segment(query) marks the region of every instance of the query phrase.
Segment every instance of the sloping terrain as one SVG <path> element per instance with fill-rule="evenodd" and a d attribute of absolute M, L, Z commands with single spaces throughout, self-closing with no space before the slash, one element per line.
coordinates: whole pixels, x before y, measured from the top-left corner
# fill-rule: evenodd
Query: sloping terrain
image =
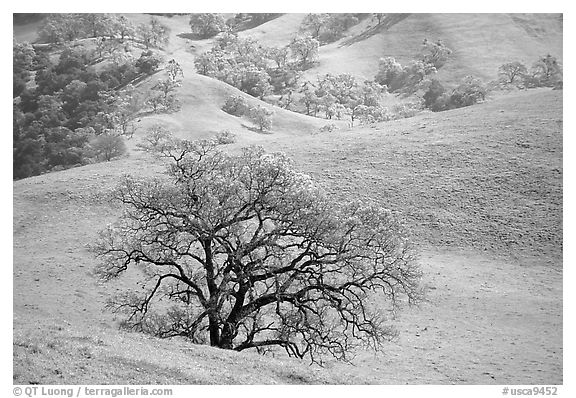
<path fill-rule="evenodd" d="M 349 374 L 343 379 L 321 368 L 308 366 L 292 359 L 264 357 L 254 353 L 240 353 L 192 344 L 181 339 L 163 340 L 140 334 L 78 325 L 59 320 L 38 319 L 35 325 L 21 324 L 19 318 L 15 318 L 14 349 L 14 384 L 87 384 L 91 385 L 114 384 L 146 385 L 155 384 L 183 385 L 196 384 L 340 384 L 347 380 L 353 383 L 367 383 L 365 379 Z"/>
<path fill-rule="evenodd" d="M 177 59 L 184 71 L 184 82 L 177 95 L 184 106 L 177 113 L 142 117 L 135 137 L 128 141 L 131 153 L 125 158 L 24 179 L 13 183 L 14 383 L 168 383 L 239 383 L 518 384 L 559 384 L 563 383 L 562 304 L 562 102 L 562 91 L 536 90 L 507 94 L 472 107 L 351 129 L 343 121 L 333 133 L 319 133 L 317 129 L 329 122 L 275 108 L 274 125 L 270 134 L 257 133 L 250 122 L 224 113 L 221 108 L 228 94 L 245 95 L 225 84 L 194 73 L 194 55 L 210 47 L 210 40 L 192 41 L 180 35 L 189 31 L 186 17 L 160 18 L 172 27 L 171 43 L 164 57 Z M 353 365 L 329 362 L 324 370 L 308 366 L 307 362 L 234 353 L 190 344 L 177 339 L 163 340 L 117 331 L 118 318 L 103 309 L 106 298 L 130 282 L 101 285 L 92 272 L 97 262 L 88 248 L 102 228 L 115 220 L 120 211 L 106 196 L 124 173 L 147 177 L 163 173 L 162 164 L 134 148 L 148 126 L 161 122 L 181 137 L 193 140 L 228 128 L 238 136 L 238 143 L 222 147 L 232 151 L 255 142 L 270 151 L 284 151 L 294 158 L 296 167 L 309 174 L 338 200 L 361 199 L 388 207 L 403 217 L 419 247 L 428 302 L 399 314 L 396 324 L 402 335 L 377 355 L 359 351 Z M 491 79 L 499 64 L 516 58 L 529 62 L 562 46 L 558 38 L 558 16 L 484 16 L 417 14 L 399 18 L 381 31 L 364 34 L 371 29 L 368 19 L 350 30 L 348 37 L 322 48 L 319 66 L 308 73 L 349 72 L 372 79 L 379 57 L 391 54 L 404 63 L 418 53 L 423 38 L 442 39 L 455 51 L 455 58 L 444 69 L 454 78 L 472 73 Z M 285 15 L 244 33 L 271 45 L 287 43 L 304 15 Z M 159 75 L 139 85 L 139 90 L 147 91 Z M 149 16 L 129 15 L 136 22 Z"/>
<path fill-rule="evenodd" d="M 400 315 L 400 340 L 377 357 L 359 352 L 355 368 L 337 364 L 327 371 L 356 373 L 360 383 L 487 383 L 542 384 L 561 383 L 562 334 L 561 207 L 561 146 L 559 125 L 561 92 L 535 91 L 444 114 L 432 114 L 380 125 L 375 129 L 344 131 L 295 138 L 272 134 L 266 142 L 268 150 L 282 150 L 294 157 L 300 169 L 311 174 L 337 197 L 372 200 L 403 213 L 423 251 L 421 262 L 426 275 L 425 284 L 429 289 L 429 303 Z M 110 333 L 116 322 L 111 314 L 101 312 L 106 298 L 123 285 L 100 285 L 91 273 L 96 263 L 88 248 L 104 225 L 114 220 L 119 209 L 110 206 L 105 195 L 123 173 L 145 176 L 162 172 L 163 168 L 143 153 L 134 153 L 127 159 L 38 176 L 14 183 L 14 308 L 16 332 L 27 333 L 41 319 L 57 319 L 101 333 Z M 508 127 L 516 118 L 525 119 L 539 134 L 521 125 L 517 128 Z M 501 237 L 523 237 L 512 244 Z M 517 159 L 508 163 L 498 156 L 512 159 L 511 150 Z M 457 145 L 463 153 L 450 152 Z M 175 351 L 179 345 L 165 346 Z M 439 147 L 449 155 L 439 154 Z"/>
<path fill-rule="evenodd" d="M 547 89 L 515 93 L 474 106 L 440 113 L 424 113 L 412 118 L 383 123 L 374 127 L 304 137 L 296 141 L 272 143 L 268 147 L 287 152 L 319 180 L 328 186 L 332 194 L 344 198 L 356 197 L 372 201 L 402 213 L 416 236 L 433 246 L 473 248 L 486 252 L 539 258 L 559 266 L 562 256 L 562 92 Z"/>
<path fill-rule="evenodd" d="M 351 29 L 347 36 L 337 42 L 321 47 L 319 66 L 309 70 L 305 76 L 313 79 L 316 75 L 348 73 L 367 79 L 373 79 L 378 69 L 378 60 L 383 57 L 393 57 L 401 63 L 405 64 L 416 58 L 421 50 L 422 41 L 426 38 L 433 41 L 442 40 L 453 52 L 450 59 L 440 72 L 439 78 L 450 83 L 455 83 L 467 75 L 473 75 L 487 81 L 497 78 L 498 67 L 504 63 L 518 60 L 529 66 L 541 56 L 551 54 L 561 60 L 563 56 L 562 49 L 562 17 L 558 14 L 406 14 L 389 16 L 379 28 L 374 20 L 366 19 L 357 26 Z"/>

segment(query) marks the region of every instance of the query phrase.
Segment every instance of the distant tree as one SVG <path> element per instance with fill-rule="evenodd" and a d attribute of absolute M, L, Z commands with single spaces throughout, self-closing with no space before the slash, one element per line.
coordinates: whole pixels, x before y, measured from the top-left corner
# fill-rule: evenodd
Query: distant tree
<path fill-rule="evenodd" d="M 430 109 L 435 112 L 444 110 L 447 104 L 443 101 L 438 101 L 446 92 L 445 87 L 436 79 L 432 79 L 429 83 L 426 91 L 423 96 L 424 102 L 424 106 Z"/>
<path fill-rule="evenodd" d="M 81 14 L 49 14 L 44 20 L 38 32 L 39 37 L 42 42 L 51 43 L 60 43 L 75 40 L 84 36 L 85 29 L 86 27 L 82 19 Z"/>
<path fill-rule="evenodd" d="M 98 159 L 106 161 L 109 161 L 126 153 L 126 146 L 122 137 L 117 135 L 109 134 L 101 134 L 94 138 L 90 143 L 90 147 L 93 152 Z"/>
<path fill-rule="evenodd" d="M 13 96 L 14 98 L 20 95 L 25 90 L 27 82 L 31 80 L 31 72 L 35 67 L 36 54 L 32 46 L 28 43 L 21 43 L 13 42 Z"/>
<path fill-rule="evenodd" d="M 518 61 L 514 61 L 501 65 L 498 70 L 498 73 L 500 77 L 500 80 L 507 84 L 518 84 L 522 82 L 527 73 L 527 69 L 525 65 Z"/>
<path fill-rule="evenodd" d="M 284 68 L 288 64 L 289 58 L 289 49 L 286 45 L 286 47 L 279 47 L 281 48 L 273 47 L 269 47 L 267 50 L 267 56 L 276 63 L 277 68 Z"/>
<path fill-rule="evenodd" d="M 236 116 L 243 116 L 249 114 L 250 107 L 246 99 L 239 95 L 232 95 L 227 98 L 223 107 L 222 106 L 222 110 L 227 113 Z"/>
<path fill-rule="evenodd" d="M 125 16 L 121 15 L 121 16 L 112 16 L 113 31 L 119 36 L 121 42 L 124 42 L 125 39 L 133 39 L 136 32 L 136 28 Z"/>
<path fill-rule="evenodd" d="M 542 86 L 553 87 L 557 83 L 562 80 L 562 70 L 560 65 L 555 56 L 549 54 L 542 57 L 533 64 L 531 71 L 531 78 L 534 86 Z"/>
<path fill-rule="evenodd" d="M 402 86 L 400 91 L 407 94 L 412 94 L 421 89 L 425 83 L 425 80 L 430 76 L 435 74 L 437 70 L 433 64 L 419 60 L 413 60 L 403 67 L 402 78 Z"/>
<path fill-rule="evenodd" d="M 450 97 L 450 101 L 453 107 L 458 108 L 473 105 L 485 99 L 487 92 L 486 88 L 479 79 L 472 76 L 466 76 L 462 82 L 454 89 Z"/>
<path fill-rule="evenodd" d="M 383 13 L 374 13 L 372 18 L 377 20 L 377 24 L 380 25 L 385 18 L 387 14 Z"/>
<path fill-rule="evenodd" d="M 220 70 L 219 68 L 221 57 L 221 53 L 217 51 L 211 50 L 197 56 L 194 61 L 195 66 L 198 73 L 204 75 L 208 76 L 215 77 Z"/>
<path fill-rule="evenodd" d="M 289 46 L 292 52 L 301 66 L 306 67 L 312 64 L 316 61 L 318 57 L 319 47 L 319 43 L 316 39 L 311 36 L 300 36 L 294 38 L 291 42 Z"/>
<path fill-rule="evenodd" d="M 392 57 L 388 57 L 379 59 L 379 64 L 378 71 L 374 79 L 379 84 L 387 86 L 389 91 L 392 92 L 397 90 L 401 88 L 403 84 L 403 66 Z"/>
<path fill-rule="evenodd" d="M 271 129 L 272 125 L 272 116 L 274 112 L 260 105 L 258 105 L 250 109 L 248 115 L 250 119 L 257 125 L 260 131 L 266 131 Z"/>
<path fill-rule="evenodd" d="M 315 89 L 313 89 L 309 83 L 305 83 L 305 84 L 301 86 L 299 92 L 301 95 L 299 102 L 304 105 L 306 111 L 306 115 L 312 116 L 316 116 L 318 111 L 320 100 L 316 93 Z"/>
<path fill-rule="evenodd" d="M 136 33 L 137 36 L 147 49 L 154 47 L 155 48 L 161 48 L 166 45 L 169 41 L 169 36 L 170 30 L 167 26 L 163 24 L 156 18 L 153 16 L 148 24 L 142 23 L 137 26 Z"/>
<path fill-rule="evenodd" d="M 157 70 L 159 66 L 162 61 L 162 59 L 151 50 L 141 52 L 140 58 L 135 62 L 135 66 L 139 72 L 147 74 L 153 74 Z"/>
<path fill-rule="evenodd" d="M 225 145 L 234 143 L 237 139 L 236 135 L 229 130 L 223 130 L 219 132 L 214 136 L 214 142 L 218 145 Z"/>
<path fill-rule="evenodd" d="M 321 14 L 310 13 L 306 15 L 300 27 L 300 31 L 304 33 L 308 33 L 313 39 L 319 40 L 321 32 L 331 18 L 330 15 L 325 13 Z"/>
<path fill-rule="evenodd" d="M 320 41 L 324 43 L 330 43 L 335 41 L 341 38 L 346 30 L 358 23 L 359 21 L 358 17 L 354 14 L 342 13 L 338 13 L 334 14 L 331 14 L 325 29 L 322 33 L 320 37 Z"/>
<path fill-rule="evenodd" d="M 84 24 L 84 28 L 87 33 L 86 36 L 95 38 L 105 36 L 109 36 L 113 35 L 114 31 L 114 20 L 111 16 L 107 14 L 97 13 L 87 13 L 85 14 L 81 14 Z"/>
<path fill-rule="evenodd" d="M 237 82 L 234 85 L 244 92 L 255 97 L 262 99 L 272 91 L 272 87 L 270 83 L 270 77 L 266 71 L 253 66 L 239 69 L 236 75 Z"/>
<path fill-rule="evenodd" d="M 191 27 L 192 33 L 193 33 L 204 39 L 215 36 L 215 35 L 226 30 L 226 23 L 224 19 L 221 15 L 212 13 L 201 13 L 197 14 L 192 14 L 189 23 Z"/>
<path fill-rule="evenodd" d="M 441 40 L 434 42 L 424 39 L 422 46 L 423 52 L 421 59 L 424 62 L 433 66 L 437 70 L 444 66 L 452 52 Z"/>
<path fill-rule="evenodd" d="M 304 19 L 299 29 L 301 33 L 309 35 L 321 43 L 330 43 L 342 37 L 343 32 L 358 22 L 358 18 L 353 14 L 337 13 L 335 14 L 308 14 Z"/>
<path fill-rule="evenodd" d="M 180 79 L 184 77 L 182 68 L 181 68 L 180 64 L 173 59 L 172 59 L 167 63 L 166 70 L 166 71 L 168 75 L 168 79 L 175 82 L 180 80 Z"/>
<path fill-rule="evenodd" d="M 136 145 L 141 150 L 148 152 L 157 152 L 161 148 L 172 145 L 174 139 L 168 129 L 166 129 L 163 125 L 159 124 L 155 124 L 148 128 L 141 142 Z"/>
<path fill-rule="evenodd" d="M 114 134 L 117 135 L 132 138 L 136 130 L 136 126 L 134 121 L 143 107 L 142 100 L 135 91 L 135 88 L 131 85 L 129 85 L 120 91 L 114 93 L 110 99 L 113 103 L 112 111 L 108 113 Z"/>
<path fill-rule="evenodd" d="M 276 347 L 284 348 L 289 355 L 318 362 L 326 355 L 345 360 L 354 348 L 362 346 L 378 349 L 397 334 L 387 322 L 386 312 L 398 310 L 402 302 L 415 303 L 421 299 L 419 284 L 421 274 L 401 225 L 389 210 L 356 202 L 334 201 L 303 174 L 281 153 L 268 154 L 259 148 L 244 149 L 238 156 L 219 151 L 213 142 L 184 142 L 160 146 L 161 154 L 171 162 L 167 178 L 154 180 L 126 177 L 114 191 L 114 199 L 126 208 L 118 222 L 102 232 L 94 250 L 102 262 L 96 272 L 104 282 L 130 274 L 139 278 L 139 288 L 110 298 L 108 308 L 127 315 L 123 327 L 163 337 L 181 336 L 194 342 L 209 342 L 211 346 L 238 351 Z"/>

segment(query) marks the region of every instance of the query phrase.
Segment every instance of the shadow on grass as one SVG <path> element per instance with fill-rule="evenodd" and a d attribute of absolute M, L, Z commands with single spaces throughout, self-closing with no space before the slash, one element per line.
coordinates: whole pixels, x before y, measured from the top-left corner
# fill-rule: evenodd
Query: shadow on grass
<path fill-rule="evenodd" d="M 271 135 L 272 133 L 273 132 L 262 130 L 259 129 L 259 128 L 252 126 L 247 125 L 243 123 L 240 125 L 250 131 L 260 134 L 267 135 Z"/>
<path fill-rule="evenodd" d="M 202 40 L 206 40 L 212 38 L 210 37 L 205 37 L 202 35 L 197 34 L 190 32 L 186 33 L 181 33 L 177 34 L 177 38 L 178 37 L 185 39 L 197 41 Z"/>
<path fill-rule="evenodd" d="M 386 31 L 396 24 L 400 22 L 406 18 L 410 15 L 409 13 L 401 14 L 403 13 L 393 14 L 387 14 L 381 23 L 375 26 L 370 28 L 362 33 L 344 41 L 338 47 L 348 46 L 367 39 L 381 32 Z"/>

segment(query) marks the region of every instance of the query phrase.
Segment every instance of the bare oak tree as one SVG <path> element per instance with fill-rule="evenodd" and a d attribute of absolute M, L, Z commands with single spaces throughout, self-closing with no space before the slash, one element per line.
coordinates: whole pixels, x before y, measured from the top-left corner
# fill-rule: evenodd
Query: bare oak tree
<path fill-rule="evenodd" d="M 396 334 L 388 319 L 402 303 L 412 303 L 420 299 L 420 272 L 399 221 L 388 210 L 356 202 L 335 203 L 305 175 L 296 171 L 292 162 L 281 153 L 266 154 L 261 148 L 246 148 L 236 156 L 219 151 L 212 142 L 191 142 L 166 137 L 153 142 L 152 149 L 171 161 L 167 177 L 148 180 L 126 177 L 113 194 L 126 209 L 119 221 L 102 232 L 95 250 L 102 261 L 97 273 L 106 281 L 128 274 L 139 275 L 140 287 L 110 299 L 110 309 L 127 313 L 126 327 L 163 337 L 183 336 L 195 342 L 209 342 L 212 346 L 240 351 L 251 348 L 266 350 L 280 345 L 289 355 L 319 361 L 326 353 L 343 360 L 354 346 L 363 345 L 377 349 Z"/>

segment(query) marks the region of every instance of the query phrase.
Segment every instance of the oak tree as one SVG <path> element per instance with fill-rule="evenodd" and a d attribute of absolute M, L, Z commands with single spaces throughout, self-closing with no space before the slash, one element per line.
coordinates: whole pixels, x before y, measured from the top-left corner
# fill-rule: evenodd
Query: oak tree
<path fill-rule="evenodd" d="M 318 361 L 326 354 L 343 360 L 354 346 L 363 345 L 377 349 L 396 334 L 387 319 L 401 303 L 418 301 L 420 272 L 400 223 L 390 211 L 365 203 L 335 201 L 296 168 L 291 160 L 281 153 L 266 153 L 260 148 L 246 148 L 234 156 L 218 150 L 213 141 L 189 142 L 163 137 L 149 147 L 170 161 L 167 177 L 146 180 L 141 177 L 126 177 L 115 190 L 114 197 L 126 209 L 120 219 L 102 232 L 95 250 L 102 261 L 97 273 L 106 281 L 125 276 L 138 279 L 141 286 L 110 299 L 110 309 L 126 313 L 125 327 L 163 337 L 182 336 L 195 342 L 238 351 L 282 347 L 289 355 Z"/>

